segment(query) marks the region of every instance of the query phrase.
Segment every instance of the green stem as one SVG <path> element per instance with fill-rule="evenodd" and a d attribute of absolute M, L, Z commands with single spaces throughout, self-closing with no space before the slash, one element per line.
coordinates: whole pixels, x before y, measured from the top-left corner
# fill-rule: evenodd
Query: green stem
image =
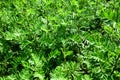
<path fill-rule="evenodd" d="M 113 74 L 117 66 L 118 60 L 119 62 L 120 55 L 120 54 L 119 54 L 116 59 L 113 67 L 111 72 L 110 76 Z"/>

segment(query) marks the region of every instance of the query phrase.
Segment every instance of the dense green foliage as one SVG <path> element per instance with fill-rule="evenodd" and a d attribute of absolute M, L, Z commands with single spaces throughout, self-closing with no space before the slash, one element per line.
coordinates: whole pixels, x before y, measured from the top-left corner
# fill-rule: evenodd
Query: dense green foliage
<path fill-rule="evenodd" d="M 120 80 L 120 6 L 120 0 L 0 0 L 0 80 Z"/>

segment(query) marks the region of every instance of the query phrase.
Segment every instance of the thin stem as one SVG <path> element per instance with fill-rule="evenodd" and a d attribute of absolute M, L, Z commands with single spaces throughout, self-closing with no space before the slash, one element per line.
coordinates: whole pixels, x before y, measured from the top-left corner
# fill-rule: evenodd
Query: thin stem
<path fill-rule="evenodd" d="M 119 54 L 116 59 L 113 67 L 111 72 L 110 76 L 113 74 L 117 66 L 118 60 L 119 62 L 120 55 L 120 54 Z"/>

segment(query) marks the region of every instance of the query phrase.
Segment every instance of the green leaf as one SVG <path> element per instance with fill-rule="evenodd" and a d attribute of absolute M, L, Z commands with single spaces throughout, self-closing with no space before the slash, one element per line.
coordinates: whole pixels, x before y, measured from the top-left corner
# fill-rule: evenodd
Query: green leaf
<path fill-rule="evenodd" d="M 73 54 L 73 51 L 66 51 L 68 52 L 64 52 L 64 57 L 65 59 L 68 55 L 69 56 Z"/>

